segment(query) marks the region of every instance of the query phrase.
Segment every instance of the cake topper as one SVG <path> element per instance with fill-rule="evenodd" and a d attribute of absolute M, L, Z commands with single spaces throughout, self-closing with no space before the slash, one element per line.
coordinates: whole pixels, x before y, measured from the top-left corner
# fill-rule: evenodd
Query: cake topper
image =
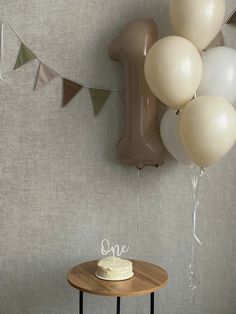
<path fill-rule="evenodd" d="M 111 252 L 113 257 L 117 256 L 119 257 L 123 254 L 127 253 L 129 251 L 129 247 L 125 246 L 127 245 L 122 245 L 121 247 L 117 244 L 113 245 L 115 246 L 110 246 L 109 240 L 107 239 L 103 239 L 101 242 L 101 254 L 103 255 L 107 255 Z"/>

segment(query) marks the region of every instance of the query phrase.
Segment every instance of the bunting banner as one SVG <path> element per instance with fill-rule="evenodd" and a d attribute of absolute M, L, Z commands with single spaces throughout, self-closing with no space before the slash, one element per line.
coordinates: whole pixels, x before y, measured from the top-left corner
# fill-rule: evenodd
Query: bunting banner
<path fill-rule="evenodd" d="M 102 109 L 107 99 L 110 94 L 111 91 L 109 90 L 95 89 L 91 88 L 89 89 L 94 109 L 94 113 L 96 117 L 100 112 Z"/>
<path fill-rule="evenodd" d="M 19 39 L 21 44 L 19 50 L 13 70 L 16 70 L 28 62 L 35 59 L 39 61 L 39 65 L 36 77 L 34 89 L 38 89 L 46 85 L 54 79 L 54 78 L 59 77 L 63 80 L 63 100 L 62 105 L 63 107 L 67 105 L 77 93 L 79 93 L 82 88 L 88 88 L 89 90 L 93 105 L 94 111 L 96 117 L 101 111 L 107 99 L 111 92 L 119 92 L 120 90 L 99 89 L 91 88 L 87 86 L 82 85 L 74 81 L 65 78 L 43 62 L 38 56 L 34 54 L 32 50 L 24 43 L 19 35 L 10 23 L 8 22 L 9 26 Z M 3 23 L 2 21 L 1 33 L 3 32 Z M 1 34 L 1 44 L 2 42 L 3 34 Z M 0 57 L 1 60 L 1 54 Z"/>
<path fill-rule="evenodd" d="M 7 23 L 20 41 L 20 46 L 19 50 L 13 70 L 17 70 L 22 66 L 30 61 L 35 59 L 38 60 L 39 64 L 35 82 L 35 89 L 39 89 L 53 80 L 54 78 L 59 77 L 63 80 L 63 107 L 67 105 L 71 100 L 75 96 L 79 93 L 81 89 L 85 87 L 89 89 L 90 96 L 92 101 L 94 111 L 94 115 L 97 116 L 101 111 L 109 96 L 111 92 L 118 92 L 122 99 L 121 90 L 117 90 L 93 88 L 86 86 L 80 84 L 63 77 L 39 59 L 29 47 L 24 43 L 19 35 L 13 27 L 8 21 Z M 225 45 L 224 38 L 222 30 L 226 24 L 236 24 L 236 8 L 225 22 L 217 35 L 208 47 L 208 49 L 217 46 L 221 46 Z M 3 54 L 3 26 L 4 22 L 2 22 L 0 31 L 1 35 L 0 50 L 0 79 L 2 80 L 1 66 Z"/>
<path fill-rule="evenodd" d="M 19 51 L 14 68 L 14 70 L 18 69 L 26 63 L 36 58 L 36 57 L 32 51 L 22 42 L 21 43 L 20 49 Z"/>
<path fill-rule="evenodd" d="M 49 67 L 46 65 L 40 62 L 38 72 L 35 85 L 35 89 L 39 88 L 47 84 L 51 81 L 56 77 L 59 75 Z"/>
<path fill-rule="evenodd" d="M 80 90 L 84 87 L 79 84 L 70 80 L 63 78 L 63 108 Z"/>

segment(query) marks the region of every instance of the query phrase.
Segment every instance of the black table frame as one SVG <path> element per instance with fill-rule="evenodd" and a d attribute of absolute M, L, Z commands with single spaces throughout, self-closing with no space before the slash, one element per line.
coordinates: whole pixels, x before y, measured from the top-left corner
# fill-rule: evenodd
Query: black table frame
<path fill-rule="evenodd" d="M 79 314 L 83 314 L 83 293 L 80 289 L 79 305 Z M 150 295 L 150 314 L 154 314 L 154 293 L 153 291 Z M 116 314 L 120 314 L 120 305 L 121 297 L 117 296 L 116 310 Z"/>

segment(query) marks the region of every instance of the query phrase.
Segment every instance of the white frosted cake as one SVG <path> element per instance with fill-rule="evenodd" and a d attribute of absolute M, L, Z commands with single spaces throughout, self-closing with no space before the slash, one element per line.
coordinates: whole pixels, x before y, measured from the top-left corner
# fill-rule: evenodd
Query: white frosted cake
<path fill-rule="evenodd" d="M 106 280 L 111 280 L 116 281 L 125 280 L 130 278 L 134 275 L 133 270 L 132 262 L 128 260 L 126 260 L 116 257 L 106 257 L 106 258 L 99 260 L 97 264 L 97 270 L 95 274 L 98 278 Z"/>

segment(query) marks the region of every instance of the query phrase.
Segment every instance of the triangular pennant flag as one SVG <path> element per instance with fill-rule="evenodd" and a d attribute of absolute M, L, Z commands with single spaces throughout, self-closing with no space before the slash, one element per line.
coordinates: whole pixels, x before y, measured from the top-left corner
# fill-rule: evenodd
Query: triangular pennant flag
<path fill-rule="evenodd" d="M 94 109 L 94 113 L 96 117 L 99 114 L 103 107 L 107 99 L 111 92 L 110 90 L 96 89 L 91 88 L 89 89 L 93 105 Z"/>
<path fill-rule="evenodd" d="M 44 64 L 40 62 L 38 72 L 35 85 L 35 89 L 43 86 L 48 83 L 56 77 L 59 75 L 50 68 Z"/>
<path fill-rule="evenodd" d="M 219 46 L 223 46 L 225 45 L 224 36 L 223 38 L 223 33 L 221 30 L 216 36 L 207 47 L 207 49 L 213 48 Z"/>
<path fill-rule="evenodd" d="M 236 24 L 236 10 L 232 15 L 227 22 L 227 24 Z"/>
<path fill-rule="evenodd" d="M 74 82 L 67 79 L 63 78 L 63 108 L 80 90 L 84 87 Z"/>
<path fill-rule="evenodd" d="M 14 70 L 17 69 L 26 63 L 36 58 L 36 57 L 33 53 L 25 44 L 21 42 L 20 50 L 19 51 L 14 68 Z"/>

